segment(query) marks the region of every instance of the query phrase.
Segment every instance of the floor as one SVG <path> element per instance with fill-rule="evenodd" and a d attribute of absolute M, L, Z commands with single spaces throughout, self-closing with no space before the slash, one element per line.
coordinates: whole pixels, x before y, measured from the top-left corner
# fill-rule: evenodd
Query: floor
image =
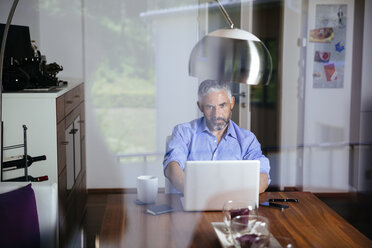
<path fill-rule="evenodd" d="M 95 247 L 96 236 L 99 235 L 106 205 L 107 194 L 89 194 L 88 197 L 86 209 L 86 212 L 83 223 L 84 227 L 86 241 L 85 239 L 85 247 L 92 248 L 90 247 Z"/>
<path fill-rule="evenodd" d="M 321 194 L 317 194 L 318 197 L 341 216 L 366 236 L 372 240 L 372 194 L 342 195 Z M 93 194 L 89 194 L 87 204 L 86 212 L 83 224 L 84 225 L 85 247 L 95 247 L 95 240 L 100 231 L 103 217 L 107 202 L 107 194 L 99 194 L 95 193 Z"/>

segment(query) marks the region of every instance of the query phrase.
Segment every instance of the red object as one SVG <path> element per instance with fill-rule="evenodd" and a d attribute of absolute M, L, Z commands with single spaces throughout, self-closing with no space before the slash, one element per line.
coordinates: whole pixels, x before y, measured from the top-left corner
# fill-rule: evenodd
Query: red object
<path fill-rule="evenodd" d="M 329 65 L 325 65 L 324 68 L 327 82 L 329 82 L 337 80 L 337 75 L 336 70 L 334 64 L 327 64 Z"/>
<path fill-rule="evenodd" d="M 230 214 L 231 218 L 232 219 L 237 216 L 245 215 L 249 215 L 249 209 L 247 208 L 242 208 L 240 209 L 236 209 L 230 210 Z"/>
<path fill-rule="evenodd" d="M 47 181 L 49 179 L 47 175 L 39 177 L 37 179 L 38 182 L 44 181 Z"/>
<path fill-rule="evenodd" d="M 324 52 L 322 55 L 322 59 L 326 61 L 330 60 L 329 59 L 329 56 L 327 52 Z"/>

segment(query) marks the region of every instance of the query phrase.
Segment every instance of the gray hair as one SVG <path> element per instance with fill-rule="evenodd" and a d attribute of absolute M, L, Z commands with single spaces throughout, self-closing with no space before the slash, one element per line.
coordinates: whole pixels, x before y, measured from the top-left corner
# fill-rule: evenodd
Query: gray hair
<path fill-rule="evenodd" d="M 198 98 L 199 102 L 202 102 L 203 97 L 212 92 L 224 90 L 222 91 L 225 91 L 231 103 L 232 97 L 231 89 L 228 83 L 220 81 L 212 80 L 205 80 L 199 85 L 198 94 Z"/>

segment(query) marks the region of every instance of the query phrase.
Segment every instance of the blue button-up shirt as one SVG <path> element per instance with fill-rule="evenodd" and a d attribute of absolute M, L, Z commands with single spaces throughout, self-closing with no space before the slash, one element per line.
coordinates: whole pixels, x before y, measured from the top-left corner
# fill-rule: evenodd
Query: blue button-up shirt
<path fill-rule="evenodd" d="M 269 174 L 270 168 L 269 160 L 262 154 L 261 146 L 257 139 L 253 133 L 238 126 L 237 124 L 230 120 L 227 131 L 218 144 L 217 139 L 208 128 L 204 117 L 196 119 L 188 123 L 181 124 L 176 126 L 173 131 L 172 136 L 167 145 L 163 163 L 164 172 L 169 162 L 176 161 L 184 171 L 185 163 L 187 161 L 198 160 L 260 160 L 260 172 L 267 173 L 270 182 L 270 178 Z"/>

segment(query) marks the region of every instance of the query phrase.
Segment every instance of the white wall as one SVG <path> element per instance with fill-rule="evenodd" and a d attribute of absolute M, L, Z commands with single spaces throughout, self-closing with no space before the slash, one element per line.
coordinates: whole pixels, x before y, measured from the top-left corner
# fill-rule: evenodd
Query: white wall
<path fill-rule="evenodd" d="M 352 0 L 348 1 L 309 1 L 307 35 L 310 29 L 317 28 L 315 24 L 316 16 L 316 4 L 347 4 L 347 13 L 345 13 L 347 23 L 346 30 L 345 51 L 344 49 L 345 57 L 344 74 L 337 73 L 339 78 L 343 76 L 343 88 L 313 88 L 313 73 L 315 46 L 316 42 L 307 42 L 306 75 L 304 121 L 304 146 L 322 145 L 321 147 L 317 147 L 305 148 L 303 162 L 303 182 L 304 190 L 315 191 L 349 191 L 349 185 L 348 179 L 349 175 L 349 148 L 348 148 L 350 133 L 351 80 L 351 73 L 353 38 L 354 4 Z M 327 143 L 345 143 L 346 146 L 326 148 L 323 145 Z M 330 14 L 329 18 L 335 18 Z"/>
<path fill-rule="evenodd" d="M 370 190 L 372 186 L 372 157 L 371 146 L 364 145 L 355 148 L 354 156 L 359 156 L 359 162 L 355 164 L 349 164 L 349 149 L 341 146 L 335 149 L 331 149 L 322 147 L 305 150 L 303 159 L 297 155 L 297 149 L 285 150 L 286 146 L 292 147 L 297 144 L 297 135 L 303 135 L 296 130 L 301 130 L 301 115 L 297 115 L 301 101 L 301 94 L 300 81 L 303 75 L 299 69 L 303 63 L 305 67 L 306 63 L 300 60 L 300 51 L 297 45 L 297 38 L 301 37 L 301 29 L 306 27 L 306 21 L 301 28 L 301 4 L 304 11 L 308 11 L 304 1 L 298 0 L 286 0 L 284 5 L 283 38 L 282 83 L 281 142 L 282 150 L 280 154 L 280 181 L 281 189 L 285 186 L 296 186 L 296 174 L 303 169 L 303 180 L 300 185 L 304 185 L 304 190 L 319 191 L 343 191 L 354 190 L 349 185 L 350 170 L 348 166 L 354 166 L 354 171 L 358 174 L 353 176 L 357 178 L 357 190 Z M 313 89 L 309 78 L 306 84 L 306 93 L 304 131 L 305 145 L 312 145 L 330 142 L 349 142 L 350 106 L 350 94 L 351 88 L 350 75 L 350 65 L 346 70 L 344 88 L 332 90 L 326 89 Z M 371 125 L 372 121 L 372 73 L 370 69 L 372 62 L 372 49 L 370 45 L 372 38 L 372 1 L 365 1 L 364 17 L 363 58 L 360 121 L 360 143 L 371 143 L 372 139 Z M 352 17 L 353 11 L 352 6 L 348 11 L 348 27 L 353 27 Z M 348 39 L 347 43 L 349 51 L 347 59 L 350 63 L 352 44 Z M 346 2 L 353 6 L 353 1 L 333 1 L 332 3 Z M 311 69 L 308 68 L 307 76 L 311 78 Z M 316 1 L 324 3 L 330 3 L 330 1 Z M 308 59 L 313 60 L 312 56 L 308 54 Z M 303 38 L 307 38 L 307 29 Z M 348 38 L 353 35 L 349 31 Z M 309 2 L 314 5 L 314 0 Z M 303 161 L 304 167 L 300 168 Z M 320 131 L 325 132 L 322 136 Z"/>
<path fill-rule="evenodd" d="M 26 26 L 30 26 L 30 33 L 31 39 L 35 40 L 37 44 L 40 44 L 40 38 L 39 15 L 39 0 L 30 0 L 28 1 L 19 1 L 12 20 L 11 24 L 18 25 Z M 11 7 L 13 3 L 13 0 L 2 0 L 0 3 L 0 22 L 5 24 L 7 20 Z"/>
<path fill-rule="evenodd" d="M 174 125 L 181 123 L 188 122 L 198 117 L 197 98 L 198 80 L 188 75 L 188 66 L 189 58 L 192 48 L 198 42 L 197 33 L 198 29 L 197 18 L 197 9 L 193 9 L 179 15 L 170 13 L 165 15 L 155 15 L 151 18 L 155 21 L 151 26 L 155 32 L 154 34 L 155 44 L 155 60 L 156 82 L 157 134 L 157 147 L 161 148 L 165 147 L 165 140 L 167 136 L 171 135 Z"/>
<path fill-rule="evenodd" d="M 40 46 L 41 53 L 46 55 L 47 63 L 57 62 L 56 63 L 63 66 L 63 70 L 57 76 L 60 78 L 71 78 L 84 81 L 83 74 L 83 45 L 82 0 L 77 0 L 73 1 L 69 4 L 63 4 L 63 2 L 59 2 L 58 7 L 46 7 L 46 1 L 40 0 L 39 9 L 39 17 L 40 39 L 39 48 Z"/>
<path fill-rule="evenodd" d="M 288 186 L 296 186 L 297 158 L 297 149 L 295 148 L 297 144 L 298 114 L 299 100 L 300 95 L 299 91 L 301 76 L 300 48 L 297 44 L 297 40 L 301 37 L 301 32 L 302 4 L 301 0 L 288 0 L 284 2 L 283 21 L 283 35 L 282 40 L 283 48 L 282 52 L 283 56 L 281 61 L 282 67 L 282 79 L 281 104 L 282 108 L 281 115 L 281 131 L 280 135 L 281 139 L 280 144 L 283 149 L 280 152 L 280 169 L 279 184 L 281 188 Z"/>
<path fill-rule="evenodd" d="M 372 143 L 372 133 L 371 129 L 372 121 L 372 72 L 371 68 L 372 62 L 372 49 L 371 45 L 372 39 L 372 1 L 365 0 L 365 6 L 363 47 L 362 70 L 362 78 L 361 101 L 361 105 L 360 136 L 360 143 Z M 361 191 L 372 190 L 372 149 L 371 145 L 367 146 L 359 146 L 359 152 L 360 160 L 358 166 L 358 180 L 357 189 Z"/>
<path fill-rule="evenodd" d="M 73 78 L 83 81 L 83 43 L 81 3 L 80 1 L 74 1 L 74 4 L 57 4 L 58 7 L 50 7 L 46 5 L 45 1 L 39 0 L 29 0 L 27 1 L 19 1 L 13 17 L 12 24 L 26 26 L 30 26 L 30 32 L 31 40 L 35 40 L 41 54 L 45 55 L 48 63 L 56 63 L 63 66 L 64 70 L 57 75 L 60 79 L 65 78 Z M 0 3 L 0 22 L 5 24 L 13 1 L 9 0 L 2 0 Z"/>
<path fill-rule="evenodd" d="M 88 20 L 87 16 L 84 16 L 84 42 L 85 64 L 85 74 L 86 82 L 85 86 L 86 108 L 86 147 L 87 179 L 87 188 L 115 188 L 118 181 L 122 181 L 123 173 L 117 169 L 115 170 L 117 166 L 114 154 L 109 150 L 96 118 L 92 104 L 92 99 L 90 94 L 92 85 L 91 81 L 97 65 L 105 50 L 105 48 L 99 40 L 104 38 L 105 36 L 95 29 L 94 23 Z M 97 1 L 84 1 L 84 7 L 88 10 L 96 6 Z"/>

